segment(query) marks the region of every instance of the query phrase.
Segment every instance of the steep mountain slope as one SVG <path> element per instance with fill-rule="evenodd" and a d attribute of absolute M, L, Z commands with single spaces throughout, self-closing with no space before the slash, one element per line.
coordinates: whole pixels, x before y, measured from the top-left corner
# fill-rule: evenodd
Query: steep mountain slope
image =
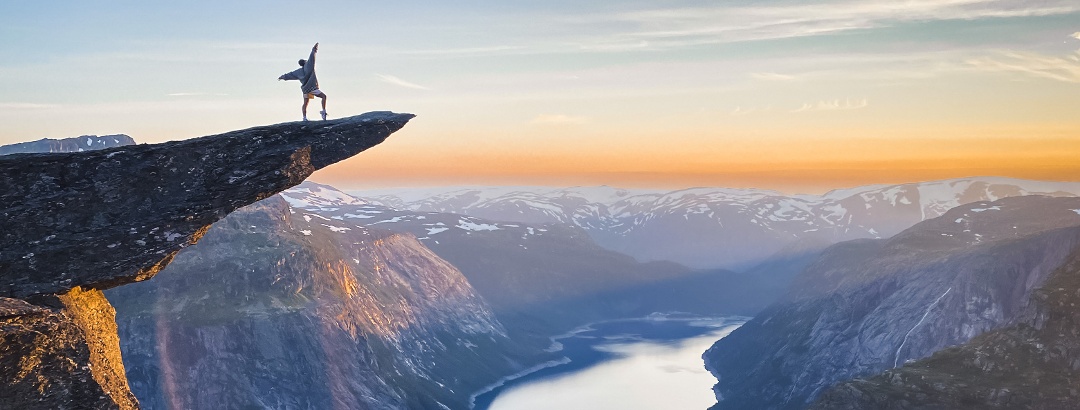
<path fill-rule="evenodd" d="M 0 146 L 0 155 L 23 153 L 50 153 L 79 152 L 104 149 L 136 144 L 134 140 L 129 136 L 121 134 L 99 136 L 91 135 L 61 139 L 46 139 L 30 142 L 26 142 Z"/>
<path fill-rule="evenodd" d="M 234 210 L 297 184 L 313 172 L 380 143 L 412 118 L 411 114 L 373 113 L 314 124 L 287 123 L 162 144 L 130 146 L 76 153 L 0 155 L 0 303 L 3 307 L 0 355 L 0 387 L 4 406 L 23 409 L 88 408 L 134 408 L 138 405 L 128 387 L 120 357 L 113 309 L 100 290 L 150 278 L 169 263 L 177 252 L 199 240 L 209 225 Z"/>
<path fill-rule="evenodd" d="M 547 188 L 470 188 L 448 191 L 427 191 L 428 196 L 407 191 L 379 191 L 356 194 L 381 205 L 416 211 L 456 213 L 500 221 L 531 223 L 567 223 L 579 226 L 601 245 L 644 261 L 668 260 L 696 268 L 728 268 L 742 270 L 772 258 L 779 251 L 803 241 L 829 244 L 852 239 L 889 237 L 923 220 L 939 216 L 949 209 L 964 204 L 1032 194 L 1075 196 L 1080 193 L 1080 183 L 1052 183 L 999 178 L 981 177 L 888 186 L 872 186 L 833 191 L 824 195 L 786 195 L 773 191 L 745 189 L 699 188 L 669 192 L 619 190 L 607 187 L 557 189 Z"/>
<path fill-rule="evenodd" d="M 1030 298 L 1031 304 L 1009 320 L 1010 326 L 985 333 L 962 345 L 940 351 L 929 357 L 886 372 L 878 376 L 841 383 L 825 392 L 812 408 L 817 409 L 958 409 L 966 408 L 995 409 L 1074 409 L 1080 397 L 1080 315 L 1075 306 L 1080 302 L 1080 247 L 1073 250 L 1066 264 L 1057 270 Z"/>
<path fill-rule="evenodd" d="M 522 357 L 488 307 L 459 272 L 410 236 L 348 224 L 330 226 L 308 216 L 296 214 L 277 196 L 237 211 L 211 227 L 198 246 L 185 250 L 154 279 L 109 291 L 107 295 L 117 308 L 124 356 L 133 391 L 148 408 L 369 408 L 376 409 L 465 408 L 469 393 L 502 376 L 518 370 L 509 356 Z"/>
<path fill-rule="evenodd" d="M 968 340 L 982 333 L 1007 325 L 1009 320 L 1026 307 L 1032 293 L 1080 242 L 1080 198 L 1054 198 L 1033 196 L 970 204 L 950 210 L 940 217 L 920 223 L 888 240 L 857 240 L 833 246 L 796 278 L 788 295 L 705 352 L 706 365 L 719 381 L 715 388 L 718 400 L 717 409 L 802 409 L 827 388 L 843 380 L 877 373 Z"/>
<path fill-rule="evenodd" d="M 281 194 L 296 207 L 305 211 L 304 216 L 327 226 L 340 226 L 346 223 L 412 234 L 441 257 L 460 269 L 509 329 L 546 337 L 592 321 L 649 314 L 653 312 L 678 310 L 700 313 L 742 313 L 748 310 L 733 299 L 724 296 L 733 273 L 720 271 L 697 272 L 669 262 L 639 263 L 632 258 L 597 246 L 584 231 L 572 225 L 553 223 L 539 225 L 499 222 L 447 213 L 403 211 L 370 204 L 357 205 L 361 200 L 341 198 L 343 194 L 329 187 L 306 183 Z"/>

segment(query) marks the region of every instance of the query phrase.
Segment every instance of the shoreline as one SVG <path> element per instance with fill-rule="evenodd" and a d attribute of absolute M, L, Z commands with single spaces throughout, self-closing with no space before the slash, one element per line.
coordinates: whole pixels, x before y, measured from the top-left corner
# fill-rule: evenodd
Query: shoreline
<path fill-rule="evenodd" d="M 577 336 L 583 333 L 597 330 L 596 326 L 607 324 L 627 322 L 652 322 L 681 321 L 686 322 L 691 326 L 719 330 L 727 327 L 735 323 L 744 323 L 752 318 L 740 315 L 720 316 L 709 316 L 695 315 L 682 312 L 673 312 L 663 313 L 655 312 L 646 316 L 639 317 L 612 319 L 588 323 L 561 334 L 550 337 L 552 343 L 544 352 L 555 353 L 565 350 L 561 340 Z M 471 394 L 468 401 L 470 410 L 476 409 L 476 400 L 481 396 L 501 388 L 512 382 L 546 369 L 569 364 L 573 362 L 571 358 L 564 356 L 560 359 L 547 361 L 501 378 L 497 381 Z"/>

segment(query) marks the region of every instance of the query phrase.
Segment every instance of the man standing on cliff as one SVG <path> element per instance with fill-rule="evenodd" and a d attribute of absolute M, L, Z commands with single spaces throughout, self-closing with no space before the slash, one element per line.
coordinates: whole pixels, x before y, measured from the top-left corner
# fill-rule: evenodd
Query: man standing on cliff
<path fill-rule="evenodd" d="M 318 42 L 313 47 L 307 60 L 300 59 L 298 62 L 301 68 L 282 75 L 277 79 L 282 80 L 300 80 L 304 100 L 302 107 L 303 121 L 308 121 L 307 116 L 307 107 L 310 99 L 317 97 L 321 98 L 322 110 L 320 113 L 322 120 L 326 120 L 327 116 L 326 109 L 326 102 L 327 96 L 320 90 L 314 68 L 315 64 L 315 57 L 318 50 Z"/>

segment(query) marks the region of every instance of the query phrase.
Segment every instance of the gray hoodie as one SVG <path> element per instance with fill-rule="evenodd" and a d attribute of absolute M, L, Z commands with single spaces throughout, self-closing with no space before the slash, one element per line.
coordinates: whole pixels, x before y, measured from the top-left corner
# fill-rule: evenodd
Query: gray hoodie
<path fill-rule="evenodd" d="M 314 70 L 316 50 L 314 48 L 306 61 L 304 66 L 294 71 L 282 75 L 278 79 L 285 80 L 299 80 L 301 83 L 301 89 L 304 94 L 307 94 L 319 88 L 318 81 Z"/>

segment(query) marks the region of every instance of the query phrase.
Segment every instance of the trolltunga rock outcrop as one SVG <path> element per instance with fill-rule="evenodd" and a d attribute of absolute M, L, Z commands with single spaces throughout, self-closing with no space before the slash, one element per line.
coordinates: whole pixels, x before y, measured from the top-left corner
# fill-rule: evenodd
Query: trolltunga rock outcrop
<path fill-rule="evenodd" d="M 113 310 L 100 290 L 149 278 L 170 262 L 178 251 L 196 242 L 212 223 L 239 208 L 298 184 L 314 171 L 350 157 L 380 143 L 414 117 L 410 114 L 376 112 L 332 121 L 286 123 L 161 144 L 135 145 L 78 153 L 20 154 L 0 156 L 0 401 L 15 408 L 134 408 L 138 406 L 124 378 Z"/>
<path fill-rule="evenodd" d="M 298 184 L 316 170 L 352 156 L 383 141 L 391 133 L 402 127 L 413 115 L 381 112 L 323 122 L 298 122 L 252 128 L 213 136 L 159 144 L 130 146 L 75 154 L 22 154 L 0 157 L 0 296 L 23 298 L 34 295 L 60 293 L 77 286 L 101 289 L 149 278 L 170 260 L 174 253 L 195 241 L 208 226 L 238 208 Z"/>

